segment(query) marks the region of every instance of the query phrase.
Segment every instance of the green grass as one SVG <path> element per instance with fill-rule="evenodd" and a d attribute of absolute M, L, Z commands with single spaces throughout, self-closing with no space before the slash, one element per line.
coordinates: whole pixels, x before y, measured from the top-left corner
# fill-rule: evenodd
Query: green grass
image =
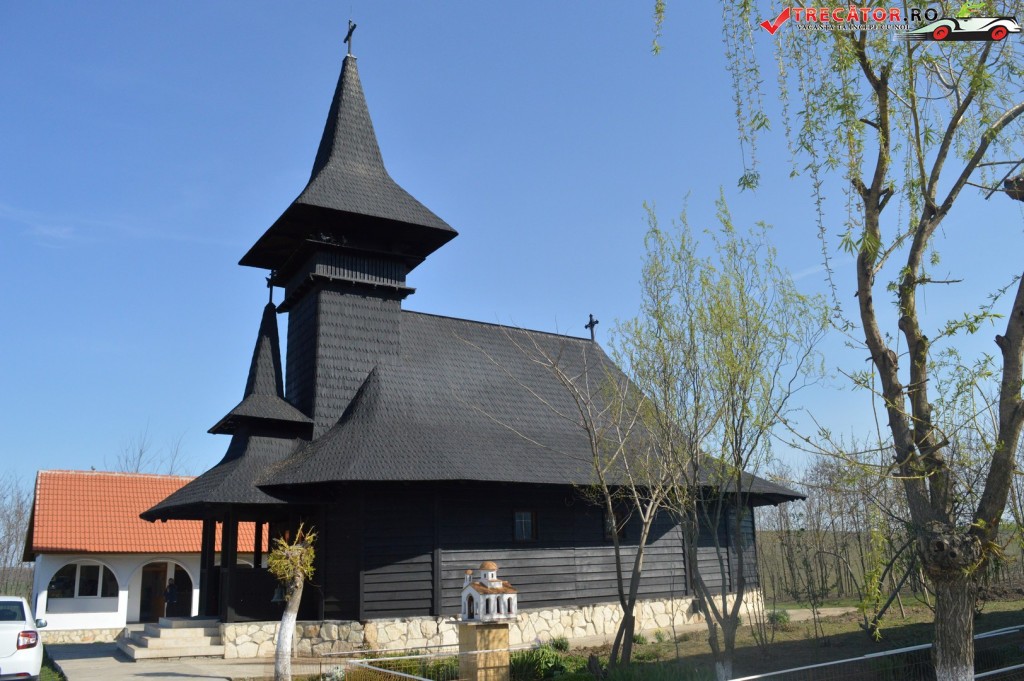
<path fill-rule="evenodd" d="M 608 681 L 715 681 L 714 673 L 707 670 L 694 668 L 673 662 L 674 663 L 650 663 L 634 664 L 624 667 L 619 667 L 608 671 L 607 676 Z"/>
<path fill-rule="evenodd" d="M 39 677 L 40 681 L 67 681 L 66 677 L 59 669 L 44 647 L 43 663 Z"/>

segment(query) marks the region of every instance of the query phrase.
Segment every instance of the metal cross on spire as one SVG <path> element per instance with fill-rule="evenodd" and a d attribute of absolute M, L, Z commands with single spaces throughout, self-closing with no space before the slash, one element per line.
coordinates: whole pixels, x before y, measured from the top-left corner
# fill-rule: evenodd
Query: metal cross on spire
<path fill-rule="evenodd" d="M 350 19 L 348 22 L 348 31 L 345 38 L 343 42 L 348 45 L 348 49 L 347 54 L 352 57 L 352 39 L 354 31 L 358 25 Z"/>
<path fill-rule="evenodd" d="M 588 323 L 583 327 L 590 331 L 591 341 L 594 342 L 595 340 L 595 328 L 598 323 L 599 325 L 599 320 L 594 318 L 593 314 L 589 314 L 589 319 Z"/>

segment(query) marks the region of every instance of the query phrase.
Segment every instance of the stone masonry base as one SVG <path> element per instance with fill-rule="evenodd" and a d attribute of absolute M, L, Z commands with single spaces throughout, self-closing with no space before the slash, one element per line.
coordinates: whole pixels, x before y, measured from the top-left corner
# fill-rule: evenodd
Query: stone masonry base
<path fill-rule="evenodd" d="M 44 645 L 91 643 L 108 643 L 116 641 L 125 629 L 123 628 L 95 629 L 53 630 L 43 628 L 39 630 L 41 640 Z"/>
<path fill-rule="evenodd" d="M 369 620 L 365 622 L 345 621 L 299 622 L 296 627 L 295 652 L 297 656 L 306 657 L 360 650 L 395 650 L 458 645 L 458 622 L 453 618 L 418 617 L 412 618 Z M 602 603 L 568 608 L 550 608 L 520 611 L 518 618 L 510 622 L 509 643 L 514 646 L 548 641 L 557 637 L 572 639 L 613 639 L 621 617 L 621 610 L 617 604 Z M 637 631 L 650 632 L 661 630 L 670 636 L 676 628 L 689 628 L 703 621 L 695 609 L 692 598 L 687 598 L 639 601 L 637 605 Z M 273 656 L 278 622 L 221 624 L 221 638 L 224 645 L 226 658 L 247 658 Z M 760 592 L 746 594 L 745 610 L 761 598 Z"/>

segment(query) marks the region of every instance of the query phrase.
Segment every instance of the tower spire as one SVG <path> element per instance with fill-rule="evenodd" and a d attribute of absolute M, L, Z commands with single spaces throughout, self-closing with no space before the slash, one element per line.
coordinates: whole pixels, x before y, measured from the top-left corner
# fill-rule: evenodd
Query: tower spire
<path fill-rule="evenodd" d="M 241 260 L 239 264 L 274 270 L 275 285 L 284 285 L 314 250 L 325 245 L 356 253 L 379 253 L 400 261 L 410 271 L 431 253 L 456 236 L 456 231 L 408 193 L 393 180 L 385 168 L 359 77 L 355 57 L 350 53 L 344 60 L 308 183 L 301 193 Z M 346 41 L 350 49 L 355 23 L 351 22 Z"/>
<path fill-rule="evenodd" d="M 215 433 L 234 433 L 241 423 L 261 422 L 290 428 L 299 432 L 307 432 L 313 422 L 284 399 L 283 374 L 275 306 L 272 302 L 265 305 L 242 401 L 208 432 Z"/>

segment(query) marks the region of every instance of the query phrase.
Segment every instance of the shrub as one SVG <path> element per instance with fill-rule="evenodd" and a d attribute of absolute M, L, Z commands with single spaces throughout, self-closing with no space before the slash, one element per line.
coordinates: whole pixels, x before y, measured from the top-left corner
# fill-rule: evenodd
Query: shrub
<path fill-rule="evenodd" d="M 659 643 L 663 643 L 668 640 L 668 636 L 664 630 L 659 629 L 655 631 L 654 636 L 655 640 Z"/>
<path fill-rule="evenodd" d="M 549 679 L 566 673 L 567 669 L 559 654 L 550 645 L 543 645 L 534 649 L 515 652 L 510 655 L 510 677 L 512 681 L 538 681 L 542 679 Z"/>
<path fill-rule="evenodd" d="M 535 681 L 543 677 L 540 667 L 540 660 L 533 650 L 513 652 L 510 656 L 510 681 Z"/>
<path fill-rule="evenodd" d="M 788 611 L 784 609 L 772 610 L 767 614 L 767 621 L 774 629 L 784 629 L 790 622 L 790 615 Z"/>
<path fill-rule="evenodd" d="M 640 632 L 633 633 L 633 643 L 637 645 L 643 645 L 648 643 L 648 640 L 644 634 Z"/>
<path fill-rule="evenodd" d="M 569 649 L 569 641 L 567 637 L 563 636 L 559 636 L 551 639 L 549 643 L 550 647 L 556 651 L 563 653 L 567 652 Z"/>
<path fill-rule="evenodd" d="M 459 662 L 458 658 L 453 656 L 434 660 L 428 663 L 423 671 L 423 676 L 434 681 L 448 681 L 459 678 Z"/>

